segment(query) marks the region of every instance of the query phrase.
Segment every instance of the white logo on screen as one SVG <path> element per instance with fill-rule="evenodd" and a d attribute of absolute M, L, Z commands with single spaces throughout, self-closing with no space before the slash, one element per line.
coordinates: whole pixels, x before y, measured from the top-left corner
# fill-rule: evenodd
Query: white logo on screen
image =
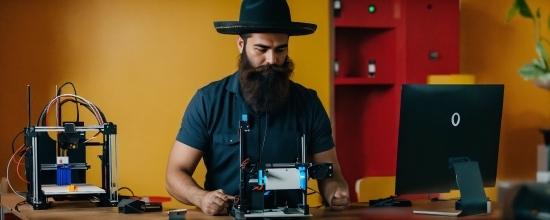
<path fill-rule="evenodd" d="M 456 111 L 452 116 L 451 121 L 453 126 L 455 126 L 455 127 L 459 125 L 460 121 L 460 116 Z"/>

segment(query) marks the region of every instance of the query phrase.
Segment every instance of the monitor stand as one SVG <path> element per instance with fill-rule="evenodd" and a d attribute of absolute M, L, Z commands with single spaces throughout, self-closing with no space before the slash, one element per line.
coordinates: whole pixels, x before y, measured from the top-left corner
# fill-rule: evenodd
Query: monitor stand
<path fill-rule="evenodd" d="M 478 163 L 474 161 L 467 161 L 463 162 L 453 162 L 457 183 L 460 192 L 461 198 L 461 205 L 462 211 L 458 216 L 463 216 L 487 213 L 487 198 L 483 186 L 481 175 L 479 169 Z"/>
<path fill-rule="evenodd" d="M 421 214 L 441 215 L 452 216 L 464 216 L 488 213 L 488 201 L 483 186 L 483 184 L 479 168 L 478 163 L 474 161 L 469 161 L 469 159 L 464 160 L 464 158 L 457 159 L 451 158 L 449 162 L 455 172 L 456 176 L 457 185 L 459 189 L 461 197 L 461 202 L 460 206 L 461 210 L 451 210 L 415 211 L 412 213 Z"/>

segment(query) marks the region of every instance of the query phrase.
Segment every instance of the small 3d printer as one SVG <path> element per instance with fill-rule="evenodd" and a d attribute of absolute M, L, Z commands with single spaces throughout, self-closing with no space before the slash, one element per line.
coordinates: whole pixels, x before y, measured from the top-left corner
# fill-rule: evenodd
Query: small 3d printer
<path fill-rule="evenodd" d="M 28 90 L 29 125 L 24 129 L 25 141 L 25 148 L 21 151 L 25 156 L 26 179 L 28 179 L 26 201 L 35 209 L 48 209 L 51 205 L 50 197 L 55 201 L 64 200 L 62 201 L 85 200 L 94 201 L 99 206 L 116 206 L 118 201 L 117 144 L 117 125 L 107 121 L 105 115 L 94 104 L 87 100 L 75 94 L 60 94 L 62 86 L 57 91 L 57 96 L 50 101 L 42 111 L 35 127 L 30 125 L 30 86 Z M 101 187 L 86 183 L 86 171 L 91 168 L 86 161 L 86 147 L 97 146 L 102 147 L 102 154 L 97 156 L 101 162 Z M 77 121 L 61 121 L 61 106 L 68 102 L 76 104 L 77 114 Z M 85 126 L 83 122 L 79 120 L 78 106 L 82 106 L 91 111 L 98 124 Z M 49 122 L 51 126 L 47 122 L 48 114 L 55 105 L 57 112 L 56 122 Z M 51 134 L 56 135 L 56 140 L 52 139 Z M 96 135 L 86 135 L 87 131 Z"/>
<path fill-rule="evenodd" d="M 255 163 L 248 162 L 245 156 L 246 148 L 246 133 L 250 131 L 247 114 L 243 114 L 239 125 L 240 153 L 239 161 L 240 173 L 239 194 L 232 206 L 227 210 L 234 219 L 258 218 L 273 218 L 308 217 L 312 216 L 309 212 L 309 206 L 307 202 L 308 178 L 319 179 L 331 178 L 333 173 L 332 163 L 321 163 L 313 164 L 307 162 L 305 135 L 300 134 L 301 150 L 299 160 L 295 163 L 267 163 L 263 162 Z M 267 207 L 266 200 L 274 199 L 267 196 L 271 193 L 278 190 L 299 190 L 302 195 L 302 203 L 295 208 L 289 208 L 288 206 L 272 207 Z"/>

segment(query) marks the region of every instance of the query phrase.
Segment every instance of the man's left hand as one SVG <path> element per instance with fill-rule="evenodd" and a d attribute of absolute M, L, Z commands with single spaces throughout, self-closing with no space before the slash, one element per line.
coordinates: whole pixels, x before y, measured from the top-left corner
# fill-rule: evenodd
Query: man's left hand
<path fill-rule="evenodd" d="M 330 209 L 333 210 L 342 210 L 349 205 L 349 193 L 347 189 L 348 188 L 344 188 L 337 186 L 334 193 L 330 199 Z"/>

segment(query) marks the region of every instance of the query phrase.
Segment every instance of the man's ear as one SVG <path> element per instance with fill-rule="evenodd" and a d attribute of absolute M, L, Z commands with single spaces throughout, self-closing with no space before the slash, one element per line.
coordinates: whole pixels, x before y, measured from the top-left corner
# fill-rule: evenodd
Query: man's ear
<path fill-rule="evenodd" d="M 237 43 L 238 49 L 241 54 L 243 52 L 244 44 L 244 40 L 239 36 L 238 35 Z"/>

